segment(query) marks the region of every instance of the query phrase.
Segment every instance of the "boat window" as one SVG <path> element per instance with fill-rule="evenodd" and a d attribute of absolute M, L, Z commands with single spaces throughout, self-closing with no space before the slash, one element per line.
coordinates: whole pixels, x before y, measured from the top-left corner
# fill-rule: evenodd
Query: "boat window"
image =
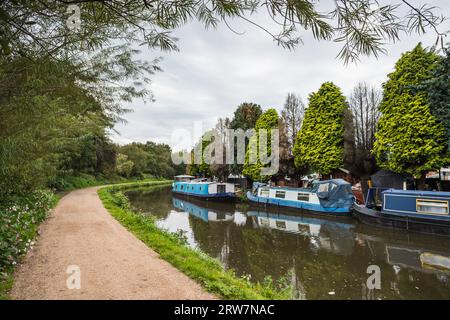
<path fill-rule="evenodd" d="M 306 234 L 309 233 L 309 225 L 299 224 L 298 225 L 298 230 L 299 232 L 306 233 Z"/>
<path fill-rule="evenodd" d="M 299 192 L 298 195 L 298 200 L 303 201 L 309 202 L 309 193 L 303 193 Z"/>
<path fill-rule="evenodd" d="M 449 212 L 448 201 L 440 200 L 421 199 L 417 199 L 416 202 L 416 209 L 418 213 L 439 214 L 448 214 Z"/>
<path fill-rule="evenodd" d="M 281 190 L 277 190 L 275 196 L 276 198 L 280 198 L 284 199 L 285 197 L 286 192 Z"/>
<path fill-rule="evenodd" d="M 260 222 L 261 226 L 266 226 L 266 227 L 270 226 L 270 222 L 269 219 L 265 218 L 260 218 Z"/>
<path fill-rule="evenodd" d="M 276 221 L 276 227 L 282 229 L 286 229 L 286 222 L 284 221 Z"/>
<path fill-rule="evenodd" d="M 181 186 L 181 190 L 183 190 L 184 186 L 182 184 Z"/>
<path fill-rule="evenodd" d="M 217 192 L 220 193 L 225 193 L 226 191 L 226 186 L 222 184 L 218 184 L 220 185 L 217 185 Z"/>
<path fill-rule="evenodd" d="M 328 192 L 329 188 L 329 184 L 327 183 L 322 183 L 324 184 L 319 184 L 318 191 L 319 192 Z"/>
<path fill-rule="evenodd" d="M 269 197 L 269 189 L 267 188 L 263 188 L 261 189 L 260 190 L 260 196 L 263 197 Z"/>

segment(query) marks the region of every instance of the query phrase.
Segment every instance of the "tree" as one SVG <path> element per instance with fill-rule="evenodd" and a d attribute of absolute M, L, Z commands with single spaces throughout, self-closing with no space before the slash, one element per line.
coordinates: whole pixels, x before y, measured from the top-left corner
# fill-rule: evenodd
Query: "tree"
<path fill-rule="evenodd" d="M 260 105 L 253 103 L 243 102 L 245 103 L 240 104 L 234 112 L 234 116 L 229 125 L 229 129 L 237 130 L 242 129 L 244 132 L 250 129 L 255 129 L 256 122 L 262 113 L 262 109 Z M 230 165 L 230 173 L 237 175 L 241 175 L 243 168 L 243 163 L 237 163 L 237 159 L 235 157 L 234 163 Z M 237 156 L 237 141 L 235 141 L 234 148 L 234 155 Z M 245 148 L 247 148 L 249 140 L 246 136 L 244 143 L 245 143 Z"/>
<path fill-rule="evenodd" d="M 271 144 L 271 135 L 270 130 L 278 128 L 279 123 L 278 112 L 272 108 L 264 112 L 258 119 L 255 126 L 255 136 L 251 137 L 248 145 L 242 174 L 254 181 L 269 181 L 272 175 L 261 175 L 263 167 L 268 167 L 267 164 L 263 164 L 261 161 L 260 148 L 260 130 L 265 130 L 267 133 L 267 147 L 262 149 L 267 151 L 267 156 L 271 156 L 272 149 Z M 254 163 L 251 162 L 255 159 Z"/>
<path fill-rule="evenodd" d="M 395 69 L 388 77 L 388 81 L 383 84 L 383 99 L 380 106 L 381 116 L 378 125 L 374 150 L 378 166 L 400 173 L 406 173 L 420 179 L 419 187 L 424 188 L 425 176 L 428 171 L 439 169 L 448 162 L 446 151 L 445 127 L 433 116 L 427 103 L 426 91 L 417 91 L 416 87 L 431 78 L 433 69 L 436 65 L 437 57 L 433 51 L 428 51 L 418 44 L 412 51 L 404 53 L 395 65 Z"/>
<path fill-rule="evenodd" d="M 256 122 L 262 113 L 262 109 L 260 105 L 253 103 L 244 102 L 240 105 L 237 108 L 234 112 L 234 116 L 230 123 L 230 128 L 235 130 L 239 129 L 246 130 L 255 128 Z"/>
<path fill-rule="evenodd" d="M 122 176 L 127 178 L 131 176 L 134 165 L 133 161 L 128 160 L 128 156 L 120 153 L 117 156 L 116 170 L 118 174 Z"/>
<path fill-rule="evenodd" d="M 294 149 L 295 165 L 300 168 L 305 167 L 322 174 L 329 174 L 333 171 L 344 166 L 346 162 L 345 142 L 349 139 L 351 144 L 351 137 L 348 133 L 352 126 L 350 113 L 346 100 L 339 87 L 331 82 L 325 82 L 316 93 L 312 93 L 309 97 L 309 104 L 306 110 L 302 126 L 295 143 Z"/>
<path fill-rule="evenodd" d="M 447 47 L 444 51 L 444 55 L 439 58 L 438 62 L 432 72 L 431 77 L 428 81 L 425 81 L 424 85 L 419 87 L 427 93 L 427 102 L 433 115 L 438 121 L 442 123 L 446 130 L 446 138 L 449 152 L 450 150 L 450 83 L 449 79 L 450 69 L 450 47 Z"/>
<path fill-rule="evenodd" d="M 360 176 L 372 173 L 375 169 L 375 159 L 372 153 L 373 146 L 375 141 L 376 126 L 380 117 L 379 106 L 382 97 L 382 93 L 374 87 L 370 87 L 367 83 L 362 82 L 357 84 L 352 93 L 349 99 L 349 104 L 353 117 L 355 132 L 355 139 L 356 157 L 355 164 L 356 170 Z"/>
<path fill-rule="evenodd" d="M 282 118 L 284 123 L 284 127 L 289 144 L 289 152 L 292 156 L 292 150 L 295 143 L 295 140 L 300 129 L 301 125 L 304 115 L 305 110 L 305 106 L 300 97 L 299 97 L 292 93 L 288 93 L 282 112 Z"/>

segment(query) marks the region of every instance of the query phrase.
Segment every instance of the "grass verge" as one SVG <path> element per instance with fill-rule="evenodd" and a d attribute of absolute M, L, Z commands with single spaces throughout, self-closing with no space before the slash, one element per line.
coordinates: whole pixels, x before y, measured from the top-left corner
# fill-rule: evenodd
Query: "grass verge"
<path fill-rule="evenodd" d="M 110 186 L 103 188 L 98 191 L 101 200 L 112 216 L 144 243 L 158 253 L 162 259 L 167 261 L 194 280 L 201 284 L 207 291 L 216 294 L 219 298 L 244 300 L 251 299 L 290 299 L 293 295 L 292 287 L 284 280 L 273 282 L 269 277 L 262 283 L 253 283 L 243 277 L 239 277 L 231 270 L 225 271 L 219 261 L 210 257 L 201 251 L 190 248 L 180 236 L 158 228 L 153 218 L 134 211 L 123 191 L 136 188 L 169 185 L 171 181 L 155 181 L 144 183 L 135 183 Z"/>

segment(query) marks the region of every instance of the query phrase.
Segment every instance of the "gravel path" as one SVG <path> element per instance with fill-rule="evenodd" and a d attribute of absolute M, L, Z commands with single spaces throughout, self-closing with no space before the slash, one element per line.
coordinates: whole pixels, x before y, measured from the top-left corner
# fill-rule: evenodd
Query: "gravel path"
<path fill-rule="evenodd" d="M 62 199 L 49 218 L 41 227 L 41 234 L 35 246 L 28 254 L 23 264 L 18 269 L 11 295 L 13 299 L 214 299 L 214 296 L 204 291 L 201 286 L 162 259 L 152 250 L 130 233 L 113 218 L 103 206 L 97 194 L 97 188 L 89 188 L 71 192 Z M 80 271 L 80 289 L 68 289 L 67 279 L 72 287 L 77 287 L 77 267 Z M 67 273 L 68 266 L 76 266 L 71 269 L 72 274 Z"/>

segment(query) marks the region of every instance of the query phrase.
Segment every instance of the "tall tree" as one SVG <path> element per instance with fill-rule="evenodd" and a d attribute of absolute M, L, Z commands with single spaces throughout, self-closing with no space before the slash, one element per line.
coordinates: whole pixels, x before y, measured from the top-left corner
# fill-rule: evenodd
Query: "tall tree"
<path fill-rule="evenodd" d="M 236 130 L 241 129 L 244 131 L 255 128 L 256 122 L 262 113 L 262 109 L 260 105 L 253 103 L 244 102 L 238 106 L 234 112 L 234 114 L 229 126 L 230 129 Z M 234 163 L 230 165 L 230 172 L 235 175 L 242 175 L 243 165 L 242 163 L 237 163 L 237 141 L 235 141 L 234 146 L 234 152 L 235 158 Z M 246 147 L 248 145 L 249 139 L 246 137 L 244 142 Z"/>
<path fill-rule="evenodd" d="M 443 124 L 446 130 L 446 138 L 449 152 L 450 150 L 450 82 L 449 78 L 450 72 L 450 47 L 447 47 L 444 51 L 444 55 L 439 57 L 436 67 L 433 69 L 431 77 L 423 86 L 419 86 L 419 90 L 424 90 L 427 94 L 427 101 L 431 112 L 437 120 Z"/>
<path fill-rule="evenodd" d="M 289 152 L 292 156 L 293 152 L 293 147 L 295 143 L 295 140 L 300 129 L 301 125 L 304 115 L 305 110 L 305 106 L 300 97 L 299 97 L 292 93 L 288 93 L 281 115 L 284 123 L 284 127 L 286 134 L 288 138 L 289 146 Z"/>
<path fill-rule="evenodd" d="M 230 128 L 235 130 L 239 129 L 246 130 L 255 128 L 256 122 L 262 113 L 262 109 L 260 105 L 253 103 L 244 102 L 238 106 L 234 113 L 233 119 L 232 119 L 230 124 Z"/>
<path fill-rule="evenodd" d="M 434 117 L 427 102 L 426 92 L 416 90 L 416 87 L 431 78 L 433 69 L 436 65 L 437 57 L 434 52 L 424 49 L 420 43 L 412 51 L 404 53 L 395 65 L 395 69 L 388 77 L 388 81 L 383 84 L 383 98 L 380 108 L 382 115 L 379 121 L 374 148 L 374 153 L 379 166 L 399 173 L 406 173 L 420 179 L 419 187 L 424 188 L 425 176 L 428 171 L 439 169 L 449 161 L 446 154 L 447 148 L 444 126 Z"/>
<path fill-rule="evenodd" d="M 250 140 L 245 157 L 245 161 L 242 174 L 254 181 L 269 181 L 272 175 L 262 175 L 262 169 L 269 166 L 266 164 L 262 163 L 261 159 L 262 155 L 260 153 L 260 143 L 263 142 L 260 138 L 260 130 L 264 130 L 267 134 L 267 146 L 261 148 L 267 152 L 266 156 L 271 156 L 272 149 L 271 142 L 271 129 L 277 129 L 279 125 L 279 119 L 277 111 L 272 108 L 264 112 L 258 119 L 255 126 L 256 133 Z"/>
<path fill-rule="evenodd" d="M 301 129 L 297 137 L 294 148 L 295 164 L 298 168 L 306 167 L 316 172 L 323 174 L 329 174 L 333 171 L 344 166 L 346 162 L 346 141 L 349 140 L 351 145 L 352 134 L 348 134 L 352 127 L 350 111 L 346 100 L 339 87 L 331 82 L 325 82 L 316 93 L 312 93 L 309 97 L 309 104 L 306 110 L 305 115 Z"/>
<path fill-rule="evenodd" d="M 372 173 L 375 169 L 375 159 L 372 153 L 373 146 L 375 141 L 376 126 L 380 116 L 379 107 L 382 97 L 382 93 L 377 88 L 371 87 L 366 83 L 362 82 L 355 87 L 349 99 L 349 104 L 353 117 L 355 132 L 355 144 L 356 152 L 355 169 L 360 176 Z"/>

